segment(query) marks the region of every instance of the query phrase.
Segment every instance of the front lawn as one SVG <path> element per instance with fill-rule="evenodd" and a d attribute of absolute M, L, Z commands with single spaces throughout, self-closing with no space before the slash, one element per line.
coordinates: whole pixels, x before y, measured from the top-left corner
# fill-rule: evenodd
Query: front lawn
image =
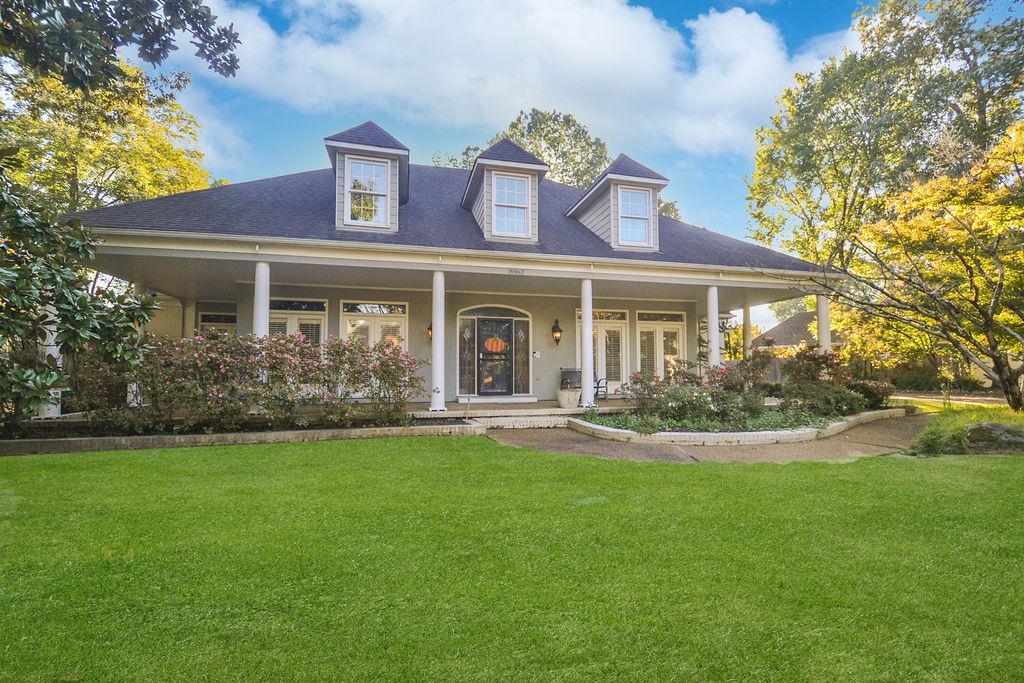
<path fill-rule="evenodd" d="M 1013 680 L 1024 666 L 1024 457 L 870 458 L 847 464 L 736 465 L 637 463 L 513 450 L 476 437 L 405 439 L 0 458 L 0 679 L 465 679 L 866 679 Z"/>

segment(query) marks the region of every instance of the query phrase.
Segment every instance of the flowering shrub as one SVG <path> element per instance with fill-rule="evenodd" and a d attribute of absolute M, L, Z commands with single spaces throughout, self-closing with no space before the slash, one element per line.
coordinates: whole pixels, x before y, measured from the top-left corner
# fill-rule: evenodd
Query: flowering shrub
<path fill-rule="evenodd" d="M 620 390 L 622 395 L 634 402 L 635 412 L 641 415 L 651 415 L 659 413 L 663 407 L 662 402 L 666 386 L 657 374 L 639 371 L 632 374 L 621 386 Z"/>
<path fill-rule="evenodd" d="M 820 353 L 818 346 L 805 346 L 794 353 L 792 357 L 785 361 L 781 367 L 782 372 L 788 381 L 796 383 L 821 382 L 835 384 L 839 384 L 851 378 L 842 366 L 836 354 L 832 352 Z"/>
<path fill-rule="evenodd" d="M 237 430 L 250 421 L 258 420 L 277 428 L 295 423 L 297 407 L 307 403 L 320 407 L 319 421 L 331 424 L 347 423 L 351 418 L 354 396 L 367 398 L 373 419 L 389 423 L 403 421 L 408 402 L 423 390 L 420 361 L 387 342 L 369 348 L 363 340 L 328 340 L 322 349 L 300 335 L 258 337 L 215 334 L 177 339 L 147 337 L 145 354 L 139 367 L 111 363 L 101 350 L 93 348 L 76 355 L 71 363 L 72 389 L 70 399 L 74 409 L 86 411 L 94 426 L 104 431 L 128 432 Z"/>

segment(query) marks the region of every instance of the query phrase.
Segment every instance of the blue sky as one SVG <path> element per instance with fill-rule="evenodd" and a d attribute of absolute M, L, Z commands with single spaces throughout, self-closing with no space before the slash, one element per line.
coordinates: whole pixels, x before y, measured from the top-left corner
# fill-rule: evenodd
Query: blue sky
<path fill-rule="evenodd" d="M 796 72 L 810 70 L 852 42 L 851 17 L 860 2 L 806 0 L 626 3 L 619 0 L 449 0 L 445 2 L 357 0 L 272 0 L 262 3 L 233 0 L 210 0 L 216 14 L 235 25 L 242 41 L 239 74 L 231 80 L 212 75 L 183 47 L 167 66 L 190 71 L 194 82 L 182 100 L 204 126 L 201 143 L 211 172 L 232 182 L 326 167 L 322 137 L 372 118 L 410 147 L 413 163 L 430 163 L 431 155 L 486 141 L 521 109 L 536 107 L 573 113 L 608 143 L 612 154 L 627 153 L 672 179 L 665 197 L 678 201 L 683 219 L 738 237 L 747 236 L 744 178 L 750 174 L 754 131 L 774 110 L 774 100 Z"/>

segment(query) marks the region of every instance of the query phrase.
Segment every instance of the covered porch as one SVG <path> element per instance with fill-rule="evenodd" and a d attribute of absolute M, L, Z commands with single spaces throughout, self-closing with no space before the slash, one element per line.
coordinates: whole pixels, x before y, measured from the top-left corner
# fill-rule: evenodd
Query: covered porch
<path fill-rule="evenodd" d="M 563 369 L 579 369 L 583 406 L 596 405 L 595 385 L 606 387 L 613 402 L 616 388 L 638 369 L 663 375 L 672 363 L 695 363 L 704 348 L 709 367 L 722 364 L 723 344 L 717 322 L 731 311 L 743 312 L 744 349 L 750 349 L 750 307 L 803 295 L 803 282 L 785 274 L 670 264 L 469 254 L 382 252 L 363 249 L 330 250 L 279 244 L 245 244 L 230 248 L 193 237 L 185 241 L 117 233 L 101 247 L 96 268 L 134 283 L 137 289 L 158 293 L 162 308 L 148 328 L 154 333 L 177 336 L 216 331 L 262 335 L 300 332 L 317 343 L 327 338 L 360 336 L 372 344 L 385 339 L 430 362 L 423 372 L 430 394 L 422 397 L 422 408 L 432 411 L 481 410 L 483 405 L 554 410 Z M 827 305 L 819 305 L 822 347 L 829 347 Z"/>

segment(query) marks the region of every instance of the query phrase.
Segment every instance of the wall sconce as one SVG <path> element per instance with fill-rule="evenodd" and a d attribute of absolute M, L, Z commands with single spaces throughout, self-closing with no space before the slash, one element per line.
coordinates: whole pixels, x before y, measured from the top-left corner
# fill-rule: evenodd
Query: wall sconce
<path fill-rule="evenodd" d="M 563 330 L 559 325 L 558 319 L 556 319 L 551 329 L 552 338 L 557 347 L 560 343 L 562 335 Z"/>
<path fill-rule="evenodd" d="M 432 340 L 432 323 L 429 323 L 426 329 L 426 335 L 428 340 Z"/>

